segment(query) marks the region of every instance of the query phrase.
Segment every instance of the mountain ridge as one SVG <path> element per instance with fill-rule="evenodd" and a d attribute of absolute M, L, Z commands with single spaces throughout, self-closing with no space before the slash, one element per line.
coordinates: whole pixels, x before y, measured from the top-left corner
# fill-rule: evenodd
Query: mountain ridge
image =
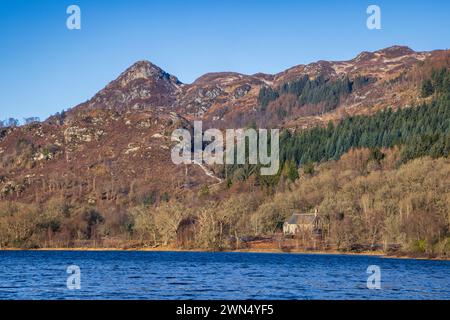
<path fill-rule="evenodd" d="M 365 76 L 380 80 L 390 80 L 406 69 L 432 55 L 434 52 L 417 52 L 406 46 L 400 46 L 396 45 L 372 52 L 362 52 L 350 60 L 336 61 L 327 61 L 321 60 L 307 64 L 300 64 L 274 74 L 258 73 L 251 75 L 230 71 L 205 73 L 190 83 L 183 83 L 175 76 L 168 73 L 148 60 L 140 60 L 130 66 L 89 100 L 76 106 L 76 110 L 85 109 L 108 108 L 122 112 L 129 109 L 142 109 L 150 107 L 165 107 L 177 112 L 191 120 L 196 119 L 202 119 L 223 128 L 223 122 L 239 126 L 246 125 L 240 121 L 241 113 L 248 114 L 254 114 L 258 112 L 258 95 L 263 87 L 269 87 L 276 88 L 306 76 L 312 79 L 322 75 L 329 80 L 334 80 L 343 77 L 354 77 Z"/>
<path fill-rule="evenodd" d="M 261 74 L 247 75 L 230 72 L 204 74 L 191 84 L 185 84 L 149 61 L 138 61 L 128 68 L 90 99 L 68 111 L 51 117 L 42 123 L 34 123 L 18 127 L 0 128 L 0 199 L 19 199 L 26 202 L 48 200 L 56 195 L 78 202 L 132 201 L 146 197 L 148 192 L 169 193 L 175 196 L 188 192 L 195 192 L 205 186 L 218 182 L 198 166 L 175 166 L 170 160 L 171 132 L 178 128 L 191 129 L 192 120 L 203 120 L 204 128 L 213 127 L 221 129 L 243 127 L 255 124 L 263 128 L 279 128 L 294 131 L 338 121 L 352 115 L 369 115 L 387 107 L 402 108 L 428 101 L 420 96 L 419 84 L 437 67 L 450 65 L 449 51 L 415 52 L 406 47 L 394 46 L 370 54 L 362 53 L 348 62 L 317 62 L 306 65 L 299 65 L 274 75 Z M 279 95 L 267 100 L 265 106 L 261 98 L 263 87 Z M 298 90 L 296 84 L 309 86 L 309 94 Z M 340 88 L 338 94 L 334 90 Z"/>

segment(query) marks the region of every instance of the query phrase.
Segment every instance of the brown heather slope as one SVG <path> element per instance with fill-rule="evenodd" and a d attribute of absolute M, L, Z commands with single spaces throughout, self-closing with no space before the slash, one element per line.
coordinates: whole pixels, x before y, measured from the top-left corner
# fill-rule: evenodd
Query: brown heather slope
<path fill-rule="evenodd" d="M 77 116 L 67 116 L 61 125 L 46 122 L 12 129 L 1 143 L 2 148 L 2 183 L 0 188 L 3 199 L 17 199 L 28 202 L 44 202 L 55 195 L 70 201 L 94 204 L 100 201 L 124 203 L 141 201 L 152 193 L 159 197 L 166 192 L 174 196 L 185 188 L 193 188 L 216 181 L 205 175 L 200 167 L 196 166 L 189 167 L 175 166 L 170 159 L 170 134 L 173 129 L 184 127 L 189 128 L 189 124 L 179 115 L 156 109 L 127 111 L 118 116 L 116 112 L 109 110 L 94 110 L 87 112 L 77 112 Z"/>
<path fill-rule="evenodd" d="M 250 76 L 231 72 L 206 74 L 191 84 L 183 84 L 175 77 L 147 61 L 140 61 L 129 68 L 91 99 L 62 114 L 55 115 L 43 122 L 14 128 L 0 128 L 0 201 L 13 200 L 28 202 L 43 203 L 56 196 L 74 204 L 91 204 L 99 206 L 127 205 L 144 201 L 157 202 L 164 198 L 185 197 L 187 193 L 196 193 L 203 186 L 218 182 L 197 165 L 175 166 L 170 159 L 171 140 L 170 135 L 174 129 L 182 127 L 190 128 L 190 120 L 203 119 L 208 125 L 223 128 L 247 126 L 250 122 L 294 129 L 319 125 L 331 120 L 337 120 L 350 114 L 369 114 L 388 106 L 396 108 L 420 102 L 417 88 L 422 78 L 430 73 L 433 65 L 448 64 L 449 51 L 415 52 L 406 47 L 396 46 L 371 53 L 363 52 L 352 60 L 340 62 L 321 61 L 307 65 L 300 65 L 275 75 L 257 74 Z M 345 97 L 333 111 L 323 114 L 313 114 L 318 106 L 308 105 L 309 115 L 303 115 L 295 110 L 282 119 L 274 118 L 279 102 L 269 104 L 268 112 L 262 112 L 258 100 L 258 95 L 262 87 L 276 88 L 305 75 L 313 79 L 319 75 L 331 80 L 346 77 L 353 79 L 358 76 L 366 76 L 377 80 Z"/>

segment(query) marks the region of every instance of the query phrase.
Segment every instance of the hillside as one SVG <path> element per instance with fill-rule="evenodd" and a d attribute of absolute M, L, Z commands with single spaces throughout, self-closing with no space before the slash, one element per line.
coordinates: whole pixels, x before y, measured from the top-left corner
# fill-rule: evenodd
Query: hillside
<path fill-rule="evenodd" d="M 180 221 L 190 215 L 198 217 L 208 212 L 206 208 L 220 206 L 238 193 L 256 200 L 248 202 L 248 212 L 257 212 L 259 207 L 297 180 L 299 171 L 314 172 L 314 167 L 329 161 L 336 161 L 356 148 L 396 156 L 387 166 L 395 175 L 402 170 L 399 166 L 417 158 L 429 156 L 436 158 L 447 157 L 450 146 L 448 131 L 448 92 L 442 88 L 448 88 L 448 73 L 436 77 L 436 70 L 448 70 L 450 63 L 450 51 L 416 52 L 407 47 L 396 46 L 373 52 L 364 52 L 349 61 L 320 61 L 306 65 L 299 65 L 274 75 L 262 74 L 247 75 L 230 72 L 205 74 L 190 84 L 183 84 L 176 77 L 147 61 L 140 61 L 131 66 L 89 100 L 41 122 L 0 128 L 0 246 L 41 246 L 43 241 L 57 240 L 59 245 L 77 240 L 120 239 L 142 239 L 150 236 L 148 230 L 142 235 L 140 223 L 151 225 L 146 219 L 151 215 L 167 228 L 167 232 L 155 231 L 152 246 L 174 242 L 173 233 Z M 192 129 L 192 120 L 202 120 L 205 127 L 225 129 L 251 126 L 282 129 L 282 169 L 276 177 L 259 177 L 252 166 L 212 167 L 197 164 L 176 166 L 170 160 L 171 132 L 178 128 Z M 254 232 L 267 233 L 270 228 L 253 232 L 237 226 L 251 222 L 229 216 L 224 233 L 234 237 L 232 229 L 247 230 L 241 236 Z M 301 204 L 307 210 L 323 205 L 316 200 Z M 444 201 L 448 186 L 442 186 L 439 192 L 440 201 Z M 442 174 L 446 174 L 448 162 L 441 160 Z M 362 175 L 385 168 L 379 164 Z M 202 246 L 217 246 L 203 239 Z M 365 162 L 382 161 L 374 156 Z M 284 211 L 279 219 L 285 219 L 288 211 Z M 175 220 L 163 218 L 172 213 Z M 198 207 L 198 215 L 191 211 Z"/>
<path fill-rule="evenodd" d="M 199 167 L 182 168 L 173 166 L 170 160 L 170 134 L 176 127 L 190 127 L 189 120 L 204 120 L 204 127 L 230 128 L 247 126 L 252 123 L 262 127 L 288 128 L 292 131 L 325 124 L 353 115 L 368 115 L 386 107 L 399 108 L 425 101 L 420 96 L 420 81 L 429 74 L 435 65 L 448 65 L 449 55 L 446 51 L 415 52 L 406 47 L 395 46 L 371 53 L 363 52 L 350 61 L 338 62 L 321 61 L 307 65 L 300 65 L 274 75 L 260 74 L 249 76 L 231 72 L 206 74 L 190 84 L 183 84 L 174 76 L 147 61 L 138 61 L 89 100 L 63 113 L 51 117 L 45 121 L 20 127 L 3 128 L 0 137 L 0 152 L 2 163 L 0 186 L 0 199 L 16 199 L 22 201 L 45 201 L 56 194 L 81 202 L 120 199 L 127 202 L 132 184 L 139 198 L 144 197 L 146 192 L 176 195 L 186 189 L 198 190 L 202 185 L 215 182 Z"/>

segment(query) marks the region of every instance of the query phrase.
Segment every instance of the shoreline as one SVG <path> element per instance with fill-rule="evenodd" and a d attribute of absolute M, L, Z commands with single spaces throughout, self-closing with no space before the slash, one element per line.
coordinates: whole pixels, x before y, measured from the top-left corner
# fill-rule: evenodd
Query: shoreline
<path fill-rule="evenodd" d="M 68 248 L 60 247 L 54 248 L 51 247 L 47 248 L 35 248 L 31 249 L 17 248 L 0 248 L 0 252 L 3 251 L 65 251 L 106 252 L 110 251 L 137 252 L 204 252 L 217 253 L 221 252 L 226 253 L 260 253 L 283 254 L 296 254 L 319 255 L 337 255 L 360 256 L 374 256 L 387 259 L 404 259 L 419 260 L 442 261 L 450 261 L 450 258 L 434 257 L 403 255 L 389 255 L 381 251 L 344 252 L 333 250 L 327 251 L 297 250 L 285 251 L 278 249 L 258 249 L 254 248 L 248 249 L 222 250 L 194 249 L 183 249 L 171 247 L 162 247 L 152 248 L 148 247 L 136 248 L 123 248 L 117 247 L 113 248 L 107 247 L 103 248 L 95 247 L 96 248 L 88 247 L 78 247 Z"/>

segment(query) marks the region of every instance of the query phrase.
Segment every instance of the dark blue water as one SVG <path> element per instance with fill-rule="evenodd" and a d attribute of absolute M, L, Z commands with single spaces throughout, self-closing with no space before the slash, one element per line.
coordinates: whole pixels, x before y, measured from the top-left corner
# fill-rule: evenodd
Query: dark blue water
<path fill-rule="evenodd" d="M 0 299 L 450 299 L 450 261 L 437 261 L 393 259 L 365 256 L 286 254 L 163 252 L 126 252 L 29 251 L 0 251 Z M 381 272 L 381 289 L 367 289 L 367 269 L 368 265 L 379 265 Z M 81 289 L 68 290 L 67 285 L 67 268 L 70 264 L 80 266 Z"/>

